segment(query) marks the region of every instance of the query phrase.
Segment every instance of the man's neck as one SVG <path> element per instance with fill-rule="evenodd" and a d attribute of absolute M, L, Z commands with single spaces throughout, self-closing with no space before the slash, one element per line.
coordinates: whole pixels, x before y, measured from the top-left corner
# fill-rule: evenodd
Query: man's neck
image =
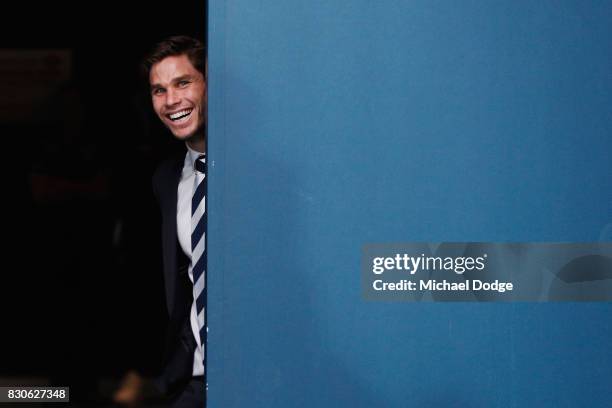
<path fill-rule="evenodd" d="M 204 133 L 196 135 L 186 142 L 190 148 L 196 151 L 201 153 L 205 153 L 206 151 L 206 139 Z"/>

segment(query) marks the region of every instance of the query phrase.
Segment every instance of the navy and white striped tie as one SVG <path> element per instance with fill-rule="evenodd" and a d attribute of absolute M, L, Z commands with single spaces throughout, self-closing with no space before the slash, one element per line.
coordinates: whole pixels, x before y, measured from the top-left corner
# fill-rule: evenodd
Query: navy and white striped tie
<path fill-rule="evenodd" d="M 206 324 L 206 307 L 207 301 L 206 278 L 207 253 L 206 252 L 206 230 L 207 226 L 206 203 L 206 191 L 207 187 L 206 174 L 206 159 L 204 155 L 200 155 L 195 162 L 195 179 L 194 192 L 192 200 L 192 214 L 191 218 L 192 230 L 191 237 L 193 285 L 193 294 L 196 304 L 197 319 L 199 327 L 200 339 L 204 356 L 206 355 L 205 351 L 207 335 Z"/>

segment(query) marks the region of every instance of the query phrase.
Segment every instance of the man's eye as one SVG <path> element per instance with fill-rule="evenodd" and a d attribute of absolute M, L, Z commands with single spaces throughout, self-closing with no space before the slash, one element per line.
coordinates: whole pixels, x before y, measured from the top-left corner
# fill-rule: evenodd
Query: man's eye
<path fill-rule="evenodd" d="M 152 91 L 153 96 L 154 95 L 159 95 L 163 94 L 165 90 L 162 88 L 157 88 Z"/>
<path fill-rule="evenodd" d="M 184 87 L 188 85 L 190 81 L 184 80 L 178 82 L 179 87 Z"/>

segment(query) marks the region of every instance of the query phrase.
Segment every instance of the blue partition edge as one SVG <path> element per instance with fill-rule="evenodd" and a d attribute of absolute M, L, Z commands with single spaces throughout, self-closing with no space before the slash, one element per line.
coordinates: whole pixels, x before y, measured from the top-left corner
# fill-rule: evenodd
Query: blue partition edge
<path fill-rule="evenodd" d="M 209 188 L 209 407 L 608 407 L 611 399 L 612 361 L 611 303 L 531 304 L 435 304 L 365 303 L 360 294 L 360 257 L 363 244 L 415 241 L 575 242 L 612 241 L 612 114 L 612 1 L 484 2 L 418 1 L 284 2 L 235 0 L 209 2 L 209 151 L 211 162 Z"/>

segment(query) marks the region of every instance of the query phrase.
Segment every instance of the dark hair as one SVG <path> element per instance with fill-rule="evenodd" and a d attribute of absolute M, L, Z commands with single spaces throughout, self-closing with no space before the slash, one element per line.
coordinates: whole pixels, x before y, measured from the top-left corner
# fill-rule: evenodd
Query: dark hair
<path fill-rule="evenodd" d="M 148 83 L 151 68 L 155 64 L 170 56 L 175 56 L 186 55 L 189 59 L 191 63 L 202 75 L 206 76 L 205 67 L 206 53 L 206 49 L 203 43 L 196 39 L 188 36 L 172 36 L 156 44 L 150 52 L 145 57 L 141 65 L 142 73 L 144 78 Z"/>

